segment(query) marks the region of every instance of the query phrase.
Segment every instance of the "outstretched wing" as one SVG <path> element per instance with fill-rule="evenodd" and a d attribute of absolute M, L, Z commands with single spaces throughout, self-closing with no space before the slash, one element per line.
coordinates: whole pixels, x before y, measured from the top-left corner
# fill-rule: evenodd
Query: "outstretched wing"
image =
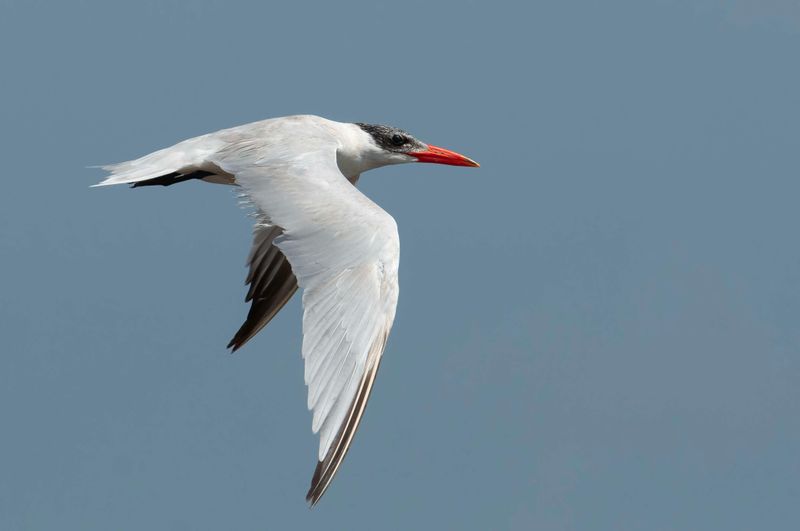
<path fill-rule="evenodd" d="M 339 170 L 336 161 L 337 141 L 322 128 L 310 135 L 308 129 L 293 135 L 288 123 L 286 136 L 277 143 L 267 145 L 256 136 L 231 134 L 211 162 L 233 175 L 247 197 L 264 216 L 260 230 L 279 228 L 282 233 L 273 237 L 272 242 L 286 257 L 303 292 L 303 353 L 309 407 L 313 412 L 312 430 L 320 436 L 318 463 L 307 498 L 312 505 L 323 495 L 347 452 L 366 405 L 394 318 L 398 292 L 399 239 L 395 222 L 391 217 L 349 183 Z"/>
<path fill-rule="evenodd" d="M 297 280 L 286 257 L 274 244 L 274 240 L 283 232 L 281 228 L 262 222 L 255 226 L 253 244 L 247 262 L 249 269 L 246 283 L 250 286 L 245 301 L 251 301 L 251 305 L 246 319 L 227 346 L 234 352 L 240 348 L 270 322 L 290 299 L 297 289 Z"/>
<path fill-rule="evenodd" d="M 284 231 L 279 227 L 270 225 L 263 220 L 255 226 L 253 242 L 247 263 L 249 270 L 246 282 L 249 286 L 245 301 L 252 302 L 246 319 L 227 346 L 235 352 L 245 344 L 270 322 L 292 297 L 298 288 L 297 280 L 285 255 L 273 244 L 274 240 Z M 348 179 L 354 186 L 360 176 L 357 176 Z"/>

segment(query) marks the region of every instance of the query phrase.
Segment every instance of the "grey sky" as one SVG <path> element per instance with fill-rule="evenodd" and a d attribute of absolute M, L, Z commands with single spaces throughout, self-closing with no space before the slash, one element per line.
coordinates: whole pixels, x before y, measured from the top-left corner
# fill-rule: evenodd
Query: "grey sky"
<path fill-rule="evenodd" d="M 0 2 L 0 138 L 4 175 L 0 204 L 0 530 L 434 529 L 697 530 L 798 529 L 800 418 L 800 274 L 798 148 L 800 19 L 791 2 L 586 1 L 570 2 L 337 2 L 270 7 L 266 2 Z M 102 174 L 88 165 L 128 160 L 188 137 L 262 118 L 309 112 L 344 121 L 385 122 L 480 161 L 480 170 L 417 165 L 386 168 L 364 175 L 362 189 L 397 219 L 402 242 L 400 303 L 392 336 L 362 428 L 333 486 L 313 512 L 302 500 L 316 460 L 300 360 L 300 305 L 297 299 L 248 346 L 232 357 L 223 348 L 246 314 L 244 279 L 251 223 L 230 188 L 193 183 L 162 189 L 88 189 Z"/>

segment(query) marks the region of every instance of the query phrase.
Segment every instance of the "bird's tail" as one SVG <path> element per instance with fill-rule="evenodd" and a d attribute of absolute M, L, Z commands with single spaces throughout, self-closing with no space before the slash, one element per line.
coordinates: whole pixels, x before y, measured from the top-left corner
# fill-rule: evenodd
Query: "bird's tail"
<path fill-rule="evenodd" d="M 216 173 L 216 169 L 207 163 L 208 156 L 217 150 L 216 142 L 208 135 L 183 141 L 167 148 L 156 151 L 137 159 L 100 167 L 110 173 L 107 178 L 94 186 L 105 186 L 119 184 L 131 184 L 135 187 L 156 184 L 167 185 L 195 178 L 205 178 Z"/>

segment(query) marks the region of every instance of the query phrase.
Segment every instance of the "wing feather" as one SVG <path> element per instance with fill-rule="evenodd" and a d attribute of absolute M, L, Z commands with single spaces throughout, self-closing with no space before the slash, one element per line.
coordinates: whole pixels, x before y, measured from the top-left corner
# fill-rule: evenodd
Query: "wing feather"
<path fill-rule="evenodd" d="M 255 227 L 253 244 L 247 262 L 249 269 L 246 282 L 250 286 L 245 300 L 252 303 L 246 319 L 227 346 L 234 352 L 240 348 L 270 322 L 291 298 L 297 289 L 297 281 L 287 259 L 273 242 L 282 232 L 281 228 L 262 223 Z"/>
<path fill-rule="evenodd" d="M 346 422 L 342 424 L 336 438 L 337 443 L 329 451 L 323 460 L 319 460 L 312 479 L 312 485 L 306 495 L 306 499 L 313 507 L 325 492 L 347 453 L 364 411 L 380 364 L 381 355 L 377 355 L 373 365 L 367 369 L 360 383 L 358 391 L 349 408 Z M 373 349 L 383 351 L 388 334 L 388 330 L 381 339 L 382 344 L 373 346 Z"/>
<path fill-rule="evenodd" d="M 210 161 L 234 176 L 249 200 L 262 214 L 251 255 L 249 280 L 255 306 L 262 285 L 272 286 L 277 280 L 282 288 L 275 293 L 290 296 L 298 284 L 303 290 L 303 354 L 309 407 L 313 411 L 312 430 L 320 436 L 318 462 L 307 498 L 313 506 L 328 487 L 348 450 L 363 414 L 394 317 L 398 294 L 397 271 L 399 256 L 399 240 L 394 220 L 353 186 L 340 172 L 336 163 L 337 142 L 325 127 L 311 128 L 304 122 L 302 132 L 292 130 L 293 122 L 284 122 L 282 131 L 263 135 L 243 134 L 228 130 L 222 143 L 225 147 Z M 284 256 L 297 282 L 291 285 L 275 259 Z M 266 138 L 272 142 L 283 133 L 282 144 L 268 144 Z M 276 294 L 274 300 L 283 305 Z"/>

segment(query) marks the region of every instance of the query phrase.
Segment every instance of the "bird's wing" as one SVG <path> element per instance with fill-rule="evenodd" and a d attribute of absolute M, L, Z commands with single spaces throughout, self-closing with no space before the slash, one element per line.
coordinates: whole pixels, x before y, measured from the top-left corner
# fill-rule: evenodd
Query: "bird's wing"
<path fill-rule="evenodd" d="M 282 229 L 263 221 L 263 216 L 259 216 L 262 220 L 255 226 L 253 243 L 247 262 L 249 271 L 246 282 L 250 286 L 245 301 L 252 301 L 247 317 L 228 345 L 235 352 L 267 325 L 289 300 L 297 289 L 297 280 L 286 257 L 274 243 L 275 238 L 282 234 Z"/>
<path fill-rule="evenodd" d="M 286 257 L 272 242 L 284 231 L 279 227 L 271 225 L 264 220 L 265 216 L 261 215 L 254 229 L 254 239 L 247 262 L 249 272 L 245 283 L 250 285 L 245 301 L 251 301 L 251 306 L 246 319 L 227 346 L 234 352 L 243 346 L 273 319 L 297 291 L 297 280 Z M 353 186 L 358 182 L 359 174 L 348 179 Z"/>
<path fill-rule="evenodd" d="M 363 414 L 394 317 L 398 293 L 399 238 L 394 220 L 347 181 L 336 165 L 336 140 L 323 132 L 311 135 L 305 129 L 299 134 L 286 136 L 278 143 L 268 145 L 252 135 L 227 137 L 225 147 L 214 156 L 213 162 L 235 177 L 247 197 L 263 214 L 265 223 L 283 231 L 271 241 L 285 255 L 303 291 L 303 339 L 302 354 L 305 361 L 305 380 L 308 387 L 308 406 L 313 412 L 312 430 L 320 436 L 319 461 L 306 499 L 313 505 L 323 495 L 346 453 Z"/>

